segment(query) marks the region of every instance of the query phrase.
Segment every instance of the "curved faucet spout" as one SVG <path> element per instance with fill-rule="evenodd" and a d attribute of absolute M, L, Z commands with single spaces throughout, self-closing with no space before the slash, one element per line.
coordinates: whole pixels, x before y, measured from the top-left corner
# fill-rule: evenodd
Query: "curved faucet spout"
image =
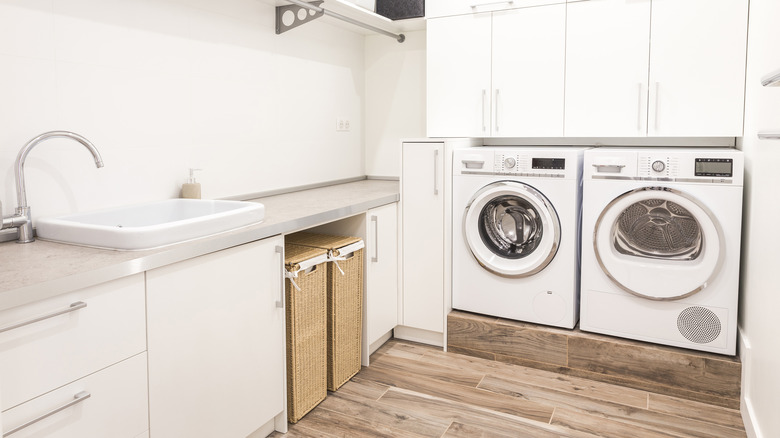
<path fill-rule="evenodd" d="M 66 138 L 71 139 L 80 143 L 87 148 L 93 157 L 97 168 L 103 167 L 103 161 L 97 149 L 89 140 L 78 134 L 68 131 L 51 131 L 39 135 L 26 143 L 18 153 L 14 167 L 17 192 L 17 199 L 18 203 L 15 216 L 21 219 L 26 219 L 25 223 L 18 226 L 18 243 L 26 243 L 34 241 L 31 215 L 30 208 L 27 204 L 24 174 L 24 164 L 27 156 L 32 148 L 43 141 L 54 138 Z"/>
<path fill-rule="evenodd" d="M 97 149 L 89 140 L 78 134 L 67 131 L 51 131 L 39 135 L 27 142 L 18 153 L 14 167 L 15 173 L 15 180 L 17 187 L 17 208 L 27 208 L 26 191 L 24 175 L 24 164 L 27 156 L 33 147 L 46 140 L 53 138 L 68 138 L 76 141 L 82 144 L 89 150 L 93 157 L 97 168 L 104 167 L 102 159 Z"/>

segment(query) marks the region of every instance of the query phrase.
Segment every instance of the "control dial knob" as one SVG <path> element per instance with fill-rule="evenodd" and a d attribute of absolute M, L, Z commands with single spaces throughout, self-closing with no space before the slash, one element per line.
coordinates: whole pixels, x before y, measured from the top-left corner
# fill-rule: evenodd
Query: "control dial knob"
<path fill-rule="evenodd" d="M 515 167 L 516 163 L 516 162 L 515 158 L 509 157 L 504 160 L 504 164 L 506 168 L 510 169 Z"/>
<path fill-rule="evenodd" d="M 659 160 L 657 160 L 652 163 L 652 169 L 656 172 L 663 172 L 666 167 L 665 163 Z"/>

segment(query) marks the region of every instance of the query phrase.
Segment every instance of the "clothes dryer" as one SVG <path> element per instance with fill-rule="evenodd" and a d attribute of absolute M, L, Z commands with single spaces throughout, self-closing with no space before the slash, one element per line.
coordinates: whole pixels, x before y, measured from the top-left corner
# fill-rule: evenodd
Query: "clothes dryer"
<path fill-rule="evenodd" d="M 453 151 L 453 267 L 452 272 L 453 308 L 510 319 L 573 328 L 578 318 L 578 280 L 582 161 L 584 148 L 550 147 L 478 147 Z"/>
<path fill-rule="evenodd" d="M 731 355 L 735 354 L 743 185 L 743 152 L 734 149 L 672 148 L 633 149 L 599 148 L 586 151 L 584 165 L 581 312 L 580 328 L 584 330 L 668 345 Z"/>

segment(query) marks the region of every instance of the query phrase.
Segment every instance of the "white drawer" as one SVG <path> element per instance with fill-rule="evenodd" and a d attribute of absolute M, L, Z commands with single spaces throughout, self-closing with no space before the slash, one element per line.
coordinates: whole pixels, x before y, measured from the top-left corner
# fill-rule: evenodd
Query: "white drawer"
<path fill-rule="evenodd" d="M 64 309 L 68 309 L 73 303 L 84 302 L 86 307 L 6 331 L 0 333 L 0 387 L 2 391 L 0 410 L 5 410 L 146 350 L 145 329 L 145 292 L 144 273 L 132 276 L 0 312 L 0 329 Z"/>
<path fill-rule="evenodd" d="M 508 0 L 504 1 L 492 0 L 427 0 L 425 6 L 426 18 L 432 18 L 457 15 L 462 15 L 476 13 L 545 5 L 566 3 L 566 0 Z"/>
<path fill-rule="evenodd" d="M 141 353 L 126 360 L 18 406 L 2 413 L 5 433 L 70 403 L 74 404 L 9 435 L 13 438 L 35 437 L 80 438 L 135 438 L 143 435 L 148 429 L 147 363 L 146 353 Z M 76 394 L 89 396 L 76 401 Z"/>

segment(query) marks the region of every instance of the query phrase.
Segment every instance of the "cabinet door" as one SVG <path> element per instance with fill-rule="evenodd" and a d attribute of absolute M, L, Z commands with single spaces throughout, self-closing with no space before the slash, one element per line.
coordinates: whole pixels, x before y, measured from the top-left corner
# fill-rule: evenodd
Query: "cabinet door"
<path fill-rule="evenodd" d="M 742 136 L 744 99 L 748 2 L 744 0 L 652 0 L 652 19 L 650 65 L 650 87 L 649 134 L 653 136 Z"/>
<path fill-rule="evenodd" d="M 443 183 L 444 143 L 404 143 L 402 154 L 401 200 L 402 204 L 403 296 L 403 312 L 402 325 L 441 333 L 443 329 L 444 253 L 444 196 Z"/>
<path fill-rule="evenodd" d="M 565 135 L 569 137 L 602 137 L 606 136 L 633 137 L 646 135 L 648 66 L 650 27 L 650 0 L 591 0 L 568 4 L 566 42 Z"/>
<path fill-rule="evenodd" d="M 150 271 L 147 278 L 150 433 L 156 437 L 246 437 L 284 410 L 284 309 L 275 305 L 281 298 L 281 253 L 276 253 L 276 246 L 283 247 L 283 238 L 275 237 L 225 250 Z"/>
<path fill-rule="evenodd" d="M 489 135 L 491 82 L 491 13 L 484 13 L 427 20 L 427 136 L 432 137 L 480 137 Z"/>
<path fill-rule="evenodd" d="M 393 203 L 382 207 L 372 209 L 367 212 L 368 224 L 366 247 L 367 266 L 366 311 L 367 337 L 369 346 L 397 326 L 398 301 L 397 205 Z"/>
<path fill-rule="evenodd" d="M 546 136 L 563 136 L 566 15 L 566 4 L 513 10 L 493 13 L 492 82 L 493 87 L 492 96 L 493 106 L 491 132 L 493 137 Z"/>

